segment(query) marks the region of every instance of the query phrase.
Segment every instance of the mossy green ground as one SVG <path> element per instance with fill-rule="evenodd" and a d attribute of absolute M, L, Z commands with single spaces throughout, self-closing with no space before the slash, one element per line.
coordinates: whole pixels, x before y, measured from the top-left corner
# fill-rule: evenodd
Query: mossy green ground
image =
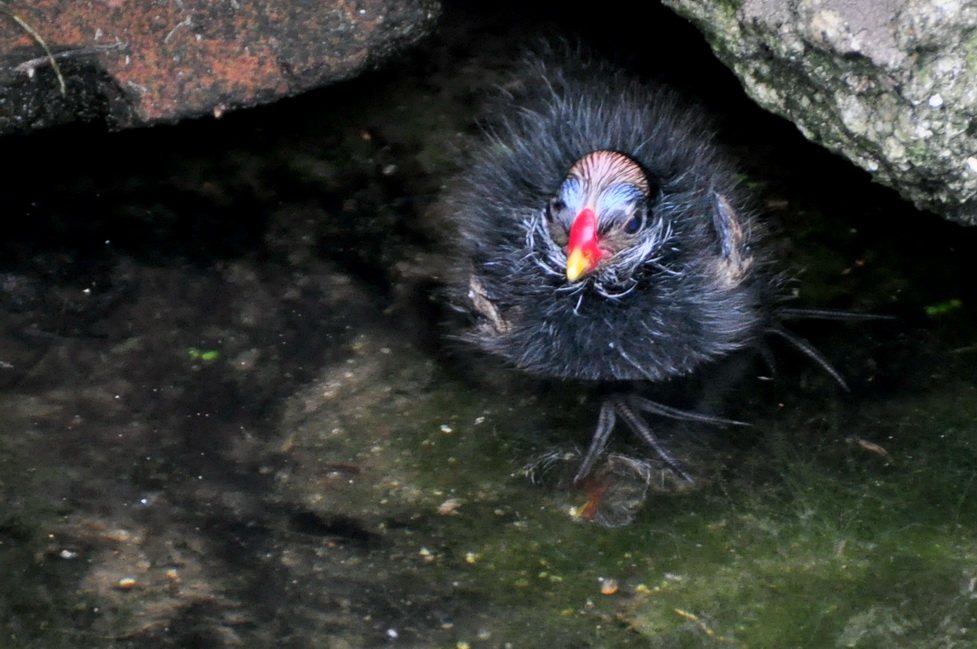
<path fill-rule="evenodd" d="M 555 646 L 626 646 L 646 642 L 653 646 L 837 647 L 928 647 L 967 646 L 974 619 L 977 577 L 977 500 L 973 491 L 977 410 L 973 385 L 960 382 L 894 404 L 867 406 L 847 438 L 829 435 L 823 440 L 791 427 L 798 417 L 765 420 L 761 444 L 717 483 L 689 496 L 652 496 L 635 522 L 626 528 L 607 529 L 573 520 L 554 494 L 531 486 L 520 475 L 499 483 L 499 455 L 511 447 L 473 429 L 434 433 L 419 446 L 418 462 L 439 468 L 429 474 L 439 494 L 449 494 L 464 503 L 453 516 L 438 518 L 419 572 L 439 574 L 438 581 L 459 582 L 483 596 L 481 614 L 496 611 L 484 624 L 494 641 L 541 647 L 556 634 Z M 888 457 L 857 443 L 866 430 L 885 437 Z M 618 592 L 601 595 L 601 579 L 618 580 Z"/>
<path fill-rule="evenodd" d="M 847 438 L 831 434 L 821 438 L 801 428 L 805 413 L 778 413 L 763 420 L 760 442 L 714 484 L 684 496 L 652 495 L 632 525 L 612 530 L 571 518 L 557 489 L 532 485 L 518 469 L 526 444 L 510 442 L 545 413 L 532 414 L 535 403 L 516 404 L 494 417 L 492 400 L 474 399 L 450 383 L 418 407 L 419 421 L 405 422 L 390 433 L 405 472 L 420 476 L 409 533 L 389 532 L 391 561 L 377 574 L 377 584 L 404 575 L 426 596 L 469 600 L 467 612 L 428 632 L 426 645 L 516 646 L 811 647 L 970 647 L 977 611 L 977 451 L 977 400 L 970 382 L 950 381 L 896 403 L 872 404 L 862 409 Z M 85 601 L 48 589 L 72 579 L 46 557 L 10 551 L 3 553 L 7 612 L 39 625 L 16 636 L 32 647 L 31 636 L 71 647 L 75 638 L 100 645 L 99 639 L 67 624 L 64 615 L 86 617 Z M 37 535 L 58 519 L 57 512 L 35 511 L 22 499 L 19 518 L 5 521 L 5 535 Z M 889 454 L 887 458 L 855 441 L 872 433 Z M 452 497 L 461 503 L 453 513 L 435 514 L 436 505 Z M 601 585 L 611 578 L 619 584 L 615 593 L 601 594 Z M 113 623 L 128 629 L 126 611 L 116 610 Z M 19 491 L 9 472 L 4 473 L 9 495 Z M 450 417 L 444 411 L 445 398 L 458 399 Z"/>

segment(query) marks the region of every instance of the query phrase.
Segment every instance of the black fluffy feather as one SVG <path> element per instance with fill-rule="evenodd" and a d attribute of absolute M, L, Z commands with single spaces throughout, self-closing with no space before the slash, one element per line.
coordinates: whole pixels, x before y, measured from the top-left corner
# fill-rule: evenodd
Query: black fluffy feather
<path fill-rule="evenodd" d="M 745 207 L 734 169 L 715 144 L 709 123 L 668 88 L 639 82 L 602 61 L 570 49 L 530 56 L 525 69 L 494 104 L 486 142 L 445 198 L 449 215 L 457 224 L 454 300 L 473 317 L 465 338 L 487 352 L 505 358 L 520 369 L 544 376 L 592 381 L 648 380 L 656 382 L 691 373 L 738 350 L 757 345 L 765 332 L 776 326 L 781 283 L 766 257 L 754 215 Z M 647 180 L 647 221 L 628 249 L 622 250 L 581 281 L 569 281 L 565 274 L 566 250 L 547 233 L 547 208 L 576 162 L 596 151 L 619 152 L 638 164 Z M 609 431 L 593 443 L 578 479 L 589 470 Z M 633 413 L 616 408 L 605 403 L 632 427 Z M 639 422 L 639 434 L 647 440 L 651 430 Z M 655 446 L 671 466 L 675 462 Z M 637 262 L 627 252 L 640 251 Z"/>

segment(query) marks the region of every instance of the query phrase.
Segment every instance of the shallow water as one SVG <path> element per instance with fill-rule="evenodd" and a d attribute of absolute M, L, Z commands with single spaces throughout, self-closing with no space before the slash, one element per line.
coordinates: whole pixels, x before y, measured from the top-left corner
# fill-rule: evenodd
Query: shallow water
<path fill-rule="evenodd" d="M 678 83 L 714 112 L 797 280 L 798 304 L 898 315 L 898 321 L 798 324 L 851 383 L 847 393 L 794 351 L 776 346 L 777 376 L 759 363 L 723 397 L 730 415 L 753 424 L 746 430 L 693 431 L 702 444 L 681 451 L 701 462 L 705 479 L 682 494 L 655 482 L 630 524 L 610 528 L 576 517 L 595 495 L 564 480 L 594 421 L 594 398 L 579 387 L 537 383 L 471 357 L 445 337 L 447 314 L 439 302 L 440 224 L 435 198 L 475 133 L 471 120 L 481 88 L 501 79 L 515 43 L 543 29 L 542 23 L 507 24 L 501 14 L 451 12 L 439 37 L 399 67 L 279 105 L 178 126 L 107 135 L 96 129 L 73 129 L 6 141 L 8 159 L 19 161 L 0 196 L 10 229 L 0 249 L 0 646 L 23 647 L 465 647 L 967 647 L 977 631 L 977 343 L 969 262 L 977 251 L 977 235 L 916 211 L 839 159 L 808 144 L 790 127 L 750 106 L 702 51 L 665 69 L 641 68 Z M 525 468 L 549 451 L 555 468 L 531 481 Z M 625 478 L 617 498 L 642 503 Z M 598 23 L 587 35 L 599 45 L 611 40 Z M 615 450 L 636 454 L 621 435 Z"/>

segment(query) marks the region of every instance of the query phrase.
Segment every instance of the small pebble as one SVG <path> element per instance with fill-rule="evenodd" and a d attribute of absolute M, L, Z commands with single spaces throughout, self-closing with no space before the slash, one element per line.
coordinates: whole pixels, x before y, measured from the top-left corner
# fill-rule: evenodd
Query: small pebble
<path fill-rule="evenodd" d="M 437 513 L 441 515 L 458 515 L 458 510 L 462 505 L 462 501 L 457 498 L 449 498 L 440 504 L 437 509 Z"/>

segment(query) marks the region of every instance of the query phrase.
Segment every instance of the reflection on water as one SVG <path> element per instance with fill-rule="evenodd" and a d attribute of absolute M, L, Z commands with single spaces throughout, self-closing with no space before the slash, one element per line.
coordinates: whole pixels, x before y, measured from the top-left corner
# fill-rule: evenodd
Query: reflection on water
<path fill-rule="evenodd" d="M 724 401 L 748 431 L 671 431 L 701 443 L 688 447 L 709 475 L 696 489 L 677 494 L 620 436 L 603 481 L 573 489 L 566 479 L 594 418 L 595 400 L 581 387 L 537 383 L 465 355 L 441 333 L 448 314 L 438 305 L 439 215 L 432 205 L 471 129 L 471 104 L 486 79 L 495 79 L 508 47 L 500 44 L 469 63 L 464 43 L 480 33 L 515 39 L 495 23 L 450 22 L 437 41 L 402 68 L 281 105 L 211 121 L 112 135 L 68 130 L 8 141 L 8 158 L 20 161 L 0 196 L 10 231 L 0 247 L 0 644 L 19 647 L 165 646 L 412 647 L 762 646 L 965 647 L 977 613 L 977 453 L 977 341 L 973 335 L 974 289 L 966 284 L 977 236 L 920 214 L 739 99 L 723 119 L 734 150 L 744 146 L 749 181 L 763 200 L 786 259 L 803 273 L 797 287 L 803 304 L 896 313 L 898 323 L 809 323 L 804 331 L 851 381 L 850 394 L 787 349 L 775 348 L 777 376 L 760 363 Z M 91 151 L 106 151 L 103 164 L 85 161 Z"/>

